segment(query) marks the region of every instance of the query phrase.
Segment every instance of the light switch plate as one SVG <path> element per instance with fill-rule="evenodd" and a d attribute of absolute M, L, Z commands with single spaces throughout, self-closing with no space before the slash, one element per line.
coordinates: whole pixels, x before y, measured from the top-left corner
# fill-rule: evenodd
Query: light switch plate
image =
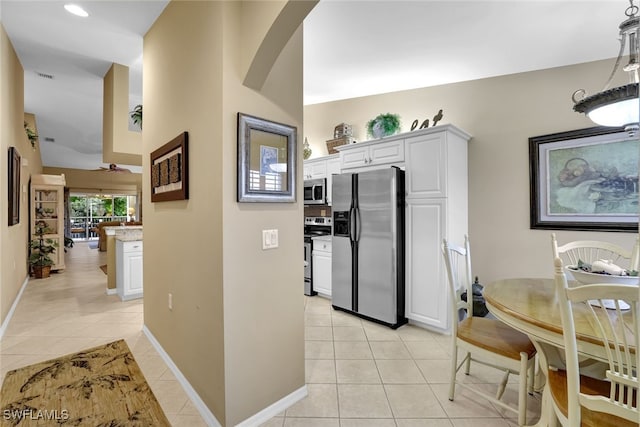
<path fill-rule="evenodd" d="M 264 250 L 269 249 L 273 249 L 278 247 L 278 229 L 272 229 L 270 230 L 262 230 L 262 249 Z"/>

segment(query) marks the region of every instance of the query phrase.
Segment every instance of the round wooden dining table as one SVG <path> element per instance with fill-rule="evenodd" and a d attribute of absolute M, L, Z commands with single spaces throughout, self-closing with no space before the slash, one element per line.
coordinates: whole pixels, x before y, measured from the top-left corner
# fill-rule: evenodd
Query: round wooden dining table
<path fill-rule="evenodd" d="M 496 281 L 485 286 L 483 294 L 489 311 L 498 319 L 529 336 L 538 351 L 540 366 L 539 372 L 546 377 L 546 371 L 549 366 L 564 368 L 564 345 L 560 312 L 555 292 L 555 280 L 547 278 L 515 278 Z M 597 361 L 607 362 L 605 350 L 587 315 L 589 309 L 586 305 L 575 304 L 573 310 L 578 349 L 578 354 L 582 356 L 581 369 L 590 370 L 592 375 L 600 376 L 607 367 Z M 547 399 L 551 399 L 548 391 L 543 390 L 541 416 L 537 425 L 554 425 L 554 413 Z M 633 322 L 631 314 L 622 316 L 621 328 L 625 329 L 625 324 Z M 544 383 L 544 379 L 538 374 L 534 387 L 538 391 Z"/>

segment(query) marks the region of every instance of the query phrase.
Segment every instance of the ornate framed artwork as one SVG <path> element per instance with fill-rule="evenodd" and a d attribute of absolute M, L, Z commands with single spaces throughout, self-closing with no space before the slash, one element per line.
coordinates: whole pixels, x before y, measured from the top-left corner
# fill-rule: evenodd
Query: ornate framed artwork
<path fill-rule="evenodd" d="M 154 151 L 150 153 L 151 202 L 182 200 L 188 199 L 188 132 L 183 132 L 175 138 Z"/>
<path fill-rule="evenodd" d="M 14 147 L 9 147 L 8 152 L 8 225 L 10 226 L 18 224 L 20 219 L 20 176 L 21 158 L 16 148 Z"/>
<path fill-rule="evenodd" d="M 590 231 L 607 231 L 638 232 L 638 166 L 640 145 L 637 136 L 630 136 L 623 128 L 601 127 L 583 129 L 529 138 L 531 229 L 560 229 Z"/>
<path fill-rule="evenodd" d="M 238 113 L 238 164 L 237 171 L 238 191 L 237 198 L 238 202 L 296 202 L 295 178 L 296 174 L 296 137 L 297 131 L 295 127 L 240 113 Z"/>

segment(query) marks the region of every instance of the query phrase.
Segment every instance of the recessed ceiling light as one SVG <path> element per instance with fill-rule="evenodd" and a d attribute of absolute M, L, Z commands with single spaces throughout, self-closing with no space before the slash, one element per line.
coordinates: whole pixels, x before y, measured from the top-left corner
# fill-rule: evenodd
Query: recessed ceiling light
<path fill-rule="evenodd" d="M 83 8 L 77 5 L 73 4 L 68 4 L 64 5 L 64 7 L 68 12 L 81 17 L 88 17 L 89 15 Z"/>

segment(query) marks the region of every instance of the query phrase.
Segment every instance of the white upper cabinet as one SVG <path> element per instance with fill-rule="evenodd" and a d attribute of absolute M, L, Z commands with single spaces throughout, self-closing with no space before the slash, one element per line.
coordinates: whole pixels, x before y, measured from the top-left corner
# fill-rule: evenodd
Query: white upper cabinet
<path fill-rule="evenodd" d="M 312 179 L 325 178 L 327 175 L 327 162 L 326 157 L 323 157 L 304 161 L 303 166 L 303 179 Z"/>
<path fill-rule="evenodd" d="M 404 141 L 402 138 L 393 140 L 393 136 L 379 140 L 369 141 L 337 147 L 341 157 L 341 168 L 344 169 L 368 167 L 382 165 L 404 162 L 405 157 L 404 150 Z"/>
<path fill-rule="evenodd" d="M 471 136 L 450 125 L 444 131 L 407 138 L 405 142 L 406 158 L 406 188 L 408 197 L 429 198 L 442 198 L 448 196 L 449 189 L 467 189 L 467 142 Z"/>
<path fill-rule="evenodd" d="M 327 181 L 326 190 L 327 204 L 332 206 L 332 186 L 333 174 L 341 174 L 341 162 L 339 154 L 335 154 L 328 156 L 327 161 L 327 176 L 326 183 Z"/>

